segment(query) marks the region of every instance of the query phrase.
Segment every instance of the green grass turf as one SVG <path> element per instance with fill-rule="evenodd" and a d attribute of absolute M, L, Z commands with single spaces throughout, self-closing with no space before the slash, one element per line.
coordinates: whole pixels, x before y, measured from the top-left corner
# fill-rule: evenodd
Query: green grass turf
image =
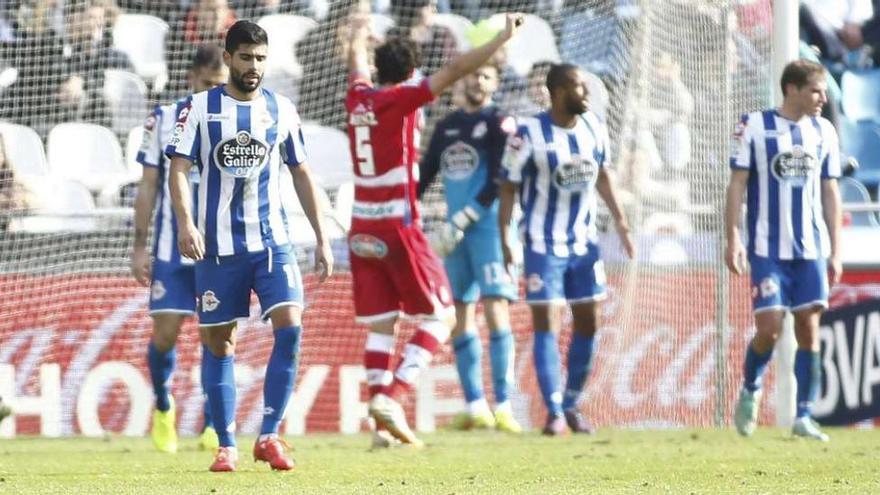
<path fill-rule="evenodd" d="M 24 438 L 0 441 L 0 493 L 44 494 L 57 493 L 245 494 L 432 493 L 442 494 L 669 493 L 681 494 L 754 493 L 880 493 L 880 430 L 828 429 L 833 441 L 827 444 L 793 438 L 781 429 L 760 429 L 752 439 L 742 439 L 732 430 L 695 430 L 639 431 L 605 429 L 594 437 L 543 438 L 534 433 L 516 437 L 489 432 L 469 433 L 440 433 L 424 436 L 428 448 L 419 451 L 406 448 L 369 452 L 369 436 L 315 435 L 291 438 L 298 467 L 291 473 L 271 472 L 266 464 L 254 464 L 250 456 L 253 438 L 239 438 L 242 456 L 237 473 L 217 474 L 206 472 L 212 455 L 195 449 L 196 439 L 182 439 L 181 452 L 173 456 L 154 452 L 148 439 L 113 438 L 103 439 L 58 439 Z"/>

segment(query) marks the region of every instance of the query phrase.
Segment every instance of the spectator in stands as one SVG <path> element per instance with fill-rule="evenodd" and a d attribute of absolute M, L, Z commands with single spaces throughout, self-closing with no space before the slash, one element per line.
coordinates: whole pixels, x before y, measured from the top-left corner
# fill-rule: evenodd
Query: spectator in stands
<path fill-rule="evenodd" d="M 311 7 L 314 2 L 311 0 L 233 0 L 232 5 L 236 13 L 239 13 L 242 18 L 248 18 L 256 21 L 261 17 L 273 14 L 285 14 L 308 15 L 313 14 Z"/>
<path fill-rule="evenodd" d="M 45 136 L 53 122 L 57 121 L 58 100 L 56 95 L 59 85 L 65 78 L 66 73 L 63 62 L 64 45 L 61 33 L 52 25 L 52 13 L 57 7 L 58 0 L 36 0 L 31 3 L 22 3 L 17 12 L 17 27 L 15 40 L 0 43 L 0 58 L 5 66 L 11 67 L 17 70 L 17 78 L 0 96 L 0 119 L 26 125 L 33 128 Z"/>
<path fill-rule="evenodd" d="M 121 10 L 129 14 L 141 14 L 152 15 L 168 21 L 177 17 L 185 10 L 185 6 L 189 3 L 181 0 L 116 0 Z"/>
<path fill-rule="evenodd" d="M 524 91 L 515 91 L 506 93 L 498 103 L 505 112 L 518 117 L 531 116 L 549 107 L 550 103 L 549 93 L 546 87 L 546 77 L 553 63 L 548 61 L 541 61 L 534 64 L 526 77 L 527 85 Z"/>
<path fill-rule="evenodd" d="M 869 51 L 866 46 L 863 27 L 874 15 L 871 0 L 801 0 L 800 17 L 801 37 L 808 43 L 818 47 L 824 59 L 856 65 L 864 65 L 868 59 Z M 854 60 L 849 58 L 849 53 L 855 51 L 857 55 Z"/>
<path fill-rule="evenodd" d="M 224 40 L 226 31 L 237 21 L 237 15 L 226 0 L 193 0 L 191 9 L 170 23 L 169 37 L 166 43 L 168 53 L 169 79 L 166 89 L 166 99 L 171 100 L 181 96 L 186 92 L 188 86 L 186 75 L 189 65 L 195 54 L 197 47 L 202 44 L 211 43 L 221 44 Z"/>
<path fill-rule="evenodd" d="M 61 105 L 61 118 L 66 121 L 80 120 L 109 126 L 109 113 L 103 95 L 104 71 L 108 69 L 133 70 L 133 65 L 125 53 L 113 48 L 111 29 L 119 12 L 113 0 L 86 0 L 78 2 L 68 2 L 67 14 L 68 24 L 65 50 L 66 80 L 60 85 L 58 94 Z"/>
<path fill-rule="evenodd" d="M 22 213 L 28 209 L 30 201 L 28 197 L 28 188 L 16 176 L 14 168 L 7 153 L 8 146 L 2 133 L 0 133 L 0 232 L 6 231 L 11 217 Z"/>
<path fill-rule="evenodd" d="M 303 77 L 300 83 L 300 93 L 297 109 L 304 120 L 316 121 L 320 124 L 342 130 L 346 130 L 344 101 L 348 86 L 347 53 L 351 20 L 358 15 L 367 15 L 370 11 L 370 0 L 339 0 L 332 4 L 327 18 L 296 45 L 297 58 L 303 68 Z"/>
<path fill-rule="evenodd" d="M 654 75 L 649 92 L 647 115 L 650 122 L 652 133 L 659 147 L 664 164 L 669 170 L 682 171 L 690 161 L 690 150 L 691 142 L 689 126 L 690 118 L 694 111 L 694 98 L 682 79 L 680 66 L 668 52 L 659 52 L 655 58 Z"/>
<path fill-rule="evenodd" d="M 560 55 L 563 60 L 578 65 L 585 70 L 600 77 L 609 78 L 615 82 L 622 82 L 627 74 L 629 63 L 629 48 L 627 44 L 625 32 L 625 23 L 632 15 L 633 9 L 618 9 L 616 0 L 600 0 L 596 2 L 588 2 L 584 0 L 566 0 L 563 5 L 559 42 Z"/>
<path fill-rule="evenodd" d="M 437 10 L 437 0 L 401 0 L 392 3 L 391 12 L 396 24 L 387 34 L 387 37 L 408 37 L 418 43 L 422 56 L 422 72 L 427 75 L 433 74 L 456 54 L 457 48 L 454 36 L 448 28 L 434 23 L 433 17 Z"/>

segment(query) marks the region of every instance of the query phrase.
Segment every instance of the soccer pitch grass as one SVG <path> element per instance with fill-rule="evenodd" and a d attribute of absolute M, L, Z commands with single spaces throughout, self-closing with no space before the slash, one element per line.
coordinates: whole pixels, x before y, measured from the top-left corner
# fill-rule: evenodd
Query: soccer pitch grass
<path fill-rule="evenodd" d="M 149 439 L 114 438 L 104 439 L 59 439 L 21 438 L 0 441 L 0 493 L 44 494 L 53 493 L 247 494 L 298 493 L 436 494 L 515 493 L 546 495 L 560 493 L 699 493 L 842 493 L 863 494 L 880 492 L 880 430 L 828 429 L 833 441 L 826 444 L 794 438 L 779 429 L 760 429 L 752 439 L 739 438 L 733 430 L 691 430 L 639 431 L 606 429 L 591 437 L 543 438 L 534 433 L 518 437 L 489 432 L 425 434 L 425 450 L 402 448 L 368 452 L 369 436 L 315 435 L 291 438 L 298 467 L 292 472 L 271 472 L 265 463 L 254 464 L 250 452 L 254 438 L 240 438 L 241 459 L 236 473 L 213 474 L 206 471 L 212 454 L 196 450 L 196 439 L 182 439 L 181 452 L 174 455 L 155 453 Z"/>

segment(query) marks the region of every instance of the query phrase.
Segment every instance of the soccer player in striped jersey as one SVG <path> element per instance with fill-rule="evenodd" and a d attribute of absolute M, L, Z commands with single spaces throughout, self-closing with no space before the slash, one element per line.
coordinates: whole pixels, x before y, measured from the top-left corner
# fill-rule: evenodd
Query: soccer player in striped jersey
<path fill-rule="evenodd" d="M 508 14 L 505 29 L 490 42 L 461 55 L 417 84 L 406 84 L 420 64 L 419 48 L 410 40 L 391 38 L 374 50 L 378 86 L 373 85 L 369 69 L 367 47 L 367 17 L 355 18 L 349 50 L 350 85 L 345 103 L 348 114 L 348 128 L 355 173 L 355 196 L 349 242 L 356 320 L 371 326 L 366 341 L 365 364 L 370 395 L 369 411 L 378 426 L 373 445 L 387 446 L 392 438 L 415 446 L 421 443 L 408 426 L 403 410 L 396 398 L 401 391 L 409 389 L 439 347 L 448 337 L 455 318 L 448 281 L 438 258 L 431 250 L 421 229 L 417 201 L 420 107 L 432 100 L 459 79 L 480 67 L 513 36 L 523 19 L 522 15 Z M 397 370 L 391 372 L 391 356 L 394 346 L 394 337 L 400 313 L 420 318 L 420 325 L 405 349 Z"/>
<path fill-rule="evenodd" d="M 501 230 L 509 226 L 517 191 L 524 215 L 519 227 L 523 240 L 526 298 L 531 310 L 534 329 L 534 360 L 539 386 L 549 414 L 542 433 L 553 436 L 566 433 L 566 425 L 575 433 L 592 433 L 593 427 L 577 408 L 591 366 L 598 315 L 599 302 L 606 297 L 605 273 L 596 238 L 597 195 L 603 199 L 614 220 L 622 246 L 630 258 L 635 254 L 628 224 L 618 203 L 609 168 L 611 163 L 607 129 L 597 116 L 588 109 L 588 86 L 584 71 L 571 64 L 552 65 L 547 76 L 547 86 L 551 99 L 551 109 L 521 121 L 516 134 L 509 139 L 502 163 L 500 191 L 499 223 Z M 573 333 L 568 351 L 568 374 L 564 394 L 559 391 L 561 369 L 558 336 L 561 329 L 561 317 L 557 304 L 567 302 L 573 314 Z M 506 267 L 513 261 L 511 241 L 502 236 L 502 248 Z"/>
<path fill-rule="evenodd" d="M 829 439 L 811 419 L 811 411 L 821 379 L 818 332 L 820 315 L 827 304 L 829 282 L 838 283 L 842 272 L 840 255 L 841 201 L 836 179 L 841 173 L 838 138 L 830 122 L 820 116 L 823 105 L 827 102 L 824 67 L 813 62 L 798 60 L 785 66 L 781 79 L 783 101 L 781 107 L 745 115 L 736 126 L 725 214 L 727 239 L 726 260 L 729 269 L 736 274 L 744 274 L 747 258 L 751 268 L 752 296 L 756 332 L 747 349 L 744 364 L 744 381 L 735 410 L 735 425 L 741 435 L 750 436 L 756 427 L 761 391 L 761 378 L 771 357 L 774 345 L 783 329 L 785 311 L 793 312 L 797 348 L 794 365 L 797 388 L 797 409 L 792 431 L 794 435 L 825 441 Z M 744 192 L 746 196 L 746 226 L 747 248 L 742 245 L 739 228 Z"/>
<path fill-rule="evenodd" d="M 420 165 L 419 197 L 438 173 L 442 174 L 448 221 L 428 237 L 436 253 L 442 256 L 455 303 L 456 323 L 452 331 L 452 340 L 459 376 L 466 402 L 467 411 L 455 417 L 452 424 L 457 429 L 484 428 L 496 427 L 500 430 L 517 433 L 522 430 L 513 415 L 508 393 L 513 385 L 514 340 L 510 327 L 508 301 L 517 299 L 517 290 L 503 264 L 497 218 L 497 176 L 507 137 L 517 129 L 514 119 L 501 113 L 491 102 L 499 80 L 499 71 L 495 65 L 486 64 L 460 81 L 461 107 L 436 125 L 426 154 Z M 483 390 L 481 357 L 482 347 L 476 321 L 476 303 L 479 297 L 491 333 L 489 350 L 496 405 L 494 416 L 490 409 Z"/>
<path fill-rule="evenodd" d="M 148 349 L 147 360 L 156 400 L 151 432 L 152 441 L 158 450 L 173 453 L 177 451 L 176 417 L 173 397 L 170 392 L 172 374 L 176 364 L 175 344 L 185 317 L 196 314 L 195 274 L 192 260 L 182 256 L 177 248 L 176 223 L 168 191 L 169 162 L 164 155 L 164 150 L 173 134 L 179 110 L 188 104 L 188 98 L 174 103 L 157 107 L 148 117 L 145 123 L 142 144 L 136 159 L 144 167 L 134 206 L 135 235 L 131 261 L 131 270 L 137 281 L 144 286 L 151 285 L 149 308 L 153 324 L 153 333 Z M 224 83 L 228 74 L 222 58 L 222 49 L 212 45 L 205 45 L 198 48 L 187 75 L 190 87 L 196 93 Z M 210 408 L 205 404 L 204 429 L 200 438 L 200 447 L 214 451 L 217 447 L 217 436 L 211 422 Z M 154 240 L 151 255 L 146 248 L 149 224 L 154 213 Z"/>
<path fill-rule="evenodd" d="M 180 111 L 175 133 L 166 151 L 171 160 L 170 192 L 178 224 L 178 244 L 181 254 L 196 261 L 196 290 L 199 297 L 200 334 L 209 352 L 203 353 L 204 381 L 220 446 L 210 471 L 235 471 L 238 454 L 235 441 L 235 410 L 234 353 L 236 345 L 236 319 L 249 316 L 251 289 L 258 293 L 263 319 L 271 319 L 275 340 L 267 366 L 264 384 L 264 411 L 261 432 L 252 452 L 255 460 L 267 461 L 273 469 L 292 470 L 294 462 L 285 452 L 286 444 L 278 438 L 278 429 L 293 388 L 302 329 L 303 286 L 298 267 L 292 256 L 286 218 L 280 195 L 281 166 L 288 166 L 298 196 L 318 242 L 315 249 L 316 267 L 323 282 L 333 269 L 329 241 L 324 237 L 313 179 L 306 163 L 300 117 L 291 101 L 260 86 L 266 63 L 269 37 L 261 27 L 251 21 L 239 21 L 230 28 L 225 39 L 224 61 L 230 70 L 229 83 L 192 96 L 190 105 Z M 193 164 L 198 162 L 200 181 L 197 200 L 197 218 L 193 217 L 187 177 Z"/>

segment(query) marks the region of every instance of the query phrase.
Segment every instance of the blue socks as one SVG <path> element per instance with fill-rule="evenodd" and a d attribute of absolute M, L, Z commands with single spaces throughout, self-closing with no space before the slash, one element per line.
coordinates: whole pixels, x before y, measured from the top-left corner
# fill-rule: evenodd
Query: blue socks
<path fill-rule="evenodd" d="M 514 340 L 510 328 L 497 329 L 490 333 L 490 341 L 489 350 L 494 393 L 496 404 L 503 404 L 509 400 L 509 390 L 512 380 L 512 370 L 514 350 Z"/>
<path fill-rule="evenodd" d="M 563 410 L 575 409 L 581 396 L 584 385 L 591 369 L 592 359 L 594 348 L 594 338 L 573 333 L 568 352 L 568 360 L 567 367 L 568 373 L 567 382 L 562 405 Z"/>
<path fill-rule="evenodd" d="M 744 363 L 744 388 L 750 392 L 754 392 L 761 387 L 761 379 L 772 356 L 772 349 L 764 354 L 758 354 L 753 348 L 751 342 L 747 347 L 746 355 Z"/>
<path fill-rule="evenodd" d="M 165 412 L 169 410 L 170 406 L 169 396 L 170 392 L 170 379 L 176 363 L 176 350 L 173 346 L 168 352 L 162 353 L 157 349 L 152 341 L 148 344 L 148 365 L 154 392 L 156 399 L 156 409 L 160 411 Z"/>
<path fill-rule="evenodd" d="M 207 398 L 206 379 L 206 369 L 204 365 L 202 365 L 200 371 L 200 377 L 203 396 L 205 399 L 203 410 L 204 418 L 203 430 L 208 427 L 213 427 L 213 423 L 212 418 L 210 405 Z M 201 347 L 203 356 L 211 351 L 203 344 Z"/>
<path fill-rule="evenodd" d="M 234 428 L 235 419 L 236 391 L 234 379 L 234 355 L 218 357 L 211 352 L 206 350 L 203 354 L 202 360 L 203 374 L 204 379 L 203 386 L 209 402 L 215 429 L 218 435 L 219 445 L 225 447 L 235 447 Z"/>
<path fill-rule="evenodd" d="M 562 414 L 561 399 L 559 391 L 560 379 L 560 354 L 556 335 L 549 331 L 536 331 L 534 333 L 534 362 L 540 390 L 549 413 L 553 415 Z"/>
<path fill-rule="evenodd" d="M 456 359 L 456 365 L 466 402 L 471 403 L 484 397 L 482 382 L 482 366 L 481 361 L 482 347 L 479 336 L 475 331 L 465 330 L 462 334 L 455 337 L 452 342 Z"/>
<path fill-rule="evenodd" d="M 282 418 L 294 387 L 300 342 L 301 326 L 279 328 L 274 331 L 274 343 L 270 358 L 267 366 L 264 384 L 264 411 L 261 434 L 270 434 L 277 433 Z"/>
<path fill-rule="evenodd" d="M 821 370 L 820 353 L 809 350 L 798 349 L 795 354 L 794 368 L 794 372 L 797 384 L 797 411 L 796 415 L 798 418 L 810 416 L 813 404 L 816 398 L 821 377 Z"/>

